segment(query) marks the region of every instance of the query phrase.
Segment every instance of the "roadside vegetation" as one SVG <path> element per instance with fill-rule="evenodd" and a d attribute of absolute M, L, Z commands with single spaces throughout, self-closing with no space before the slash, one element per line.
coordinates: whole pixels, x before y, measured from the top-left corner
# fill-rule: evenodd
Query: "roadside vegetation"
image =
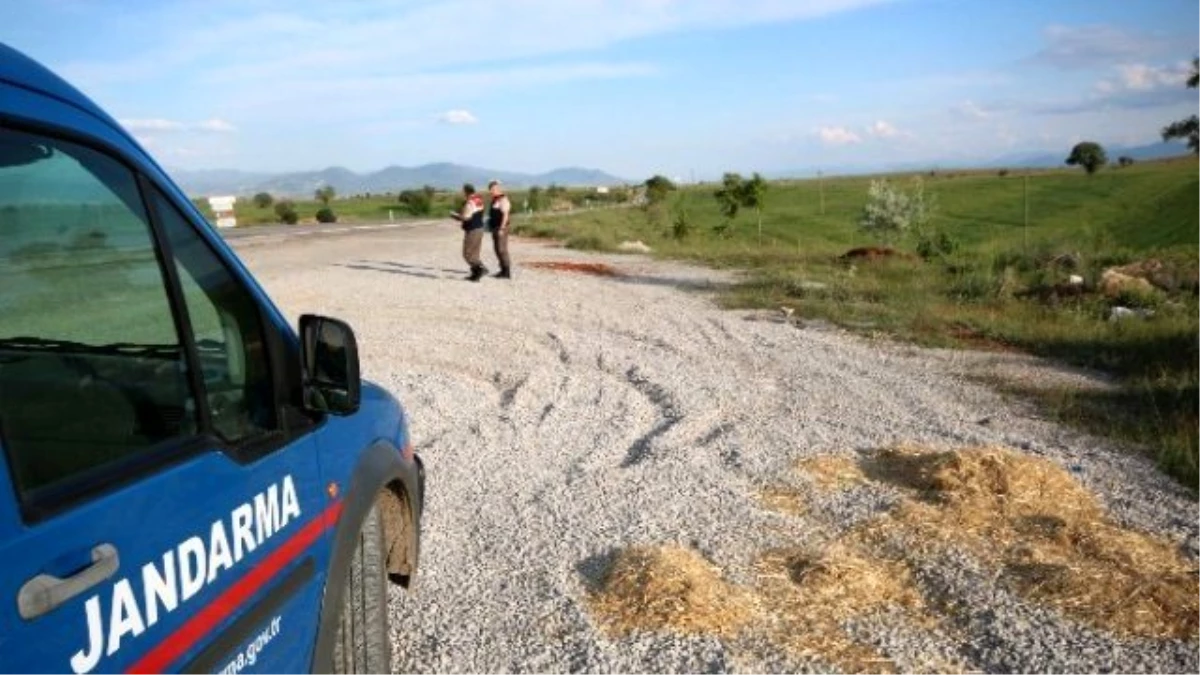
<path fill-rule="evenodd" d="M 930 346 L 955 346 L 1028 352 L 1110 374 L 1120 385 L 1105 391 L 1049 390 L 1002 382 L 1011 393 L 1034 398 L 1058 418 L 1100 434 L 1144 445 L 1167 471 L 1195 490 L 1197 481 L 1198 379 L 1197 251 L 1199 231 L 1197 161 L 1193 158 L 1097 166 L 1094 173 L 1072 169 L 1033 171 L 938 171 L 898 176 L 870 176 L 774 182 L 751 189 L 762 209 L 747 208 L 745 180 L 731 173 L 720 183 L 662 189 L 638 208 L 578 212 L 570 216 L 516 220 L 518 235 L 559 238 L 574 248 L 615 252 L 624 241 L 642 241 L 661 256 L 745 271 L 744 279 L 721 297 L 727 307 L 795 310 L 796 317 L 827 320 L 860 333 L 894 336 Z M 1105 271 L 1123 267 L 1121 279 Z"/>

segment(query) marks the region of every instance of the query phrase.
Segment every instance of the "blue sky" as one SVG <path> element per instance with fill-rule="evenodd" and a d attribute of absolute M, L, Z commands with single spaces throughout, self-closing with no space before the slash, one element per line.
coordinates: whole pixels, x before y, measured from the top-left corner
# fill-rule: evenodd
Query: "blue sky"
<path fill-rule="evenodd" d="M 6 0 L 0 39 L 51 67 L 100 103 L 170 167 L 280 171 L 342 166 L 358 171 L 447 160 L 506 170 L 539 171 L 561 166 L 597 167 L 632 179 L 658 172 L 681 177 L 710 177 L 726 170 L 778 172 L 810 167 L 981 160 L 1016 152 L 1066 149 L 1081 138 L 1122 145 L 1155 142 L 1161 125 L 1197 111 L 1197 92 L 1183 87 L 1189 60 L 1197 53 L 1200 10 L 1195 0 L 484 0 L 354 2 L 253 0 L 154 1 Z"/>

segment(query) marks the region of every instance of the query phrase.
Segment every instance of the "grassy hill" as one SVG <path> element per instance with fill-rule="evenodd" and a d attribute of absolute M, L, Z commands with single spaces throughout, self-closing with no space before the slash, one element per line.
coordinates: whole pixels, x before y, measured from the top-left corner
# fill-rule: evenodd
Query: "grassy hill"
<path fill-rule="evenodd" d="M 1200 242 L 1197 159 L 1190 157 L 1105 169 L 1091 177 L 1078 170 L 1043 170 L 1001 175 L 1000 171 L 951 171 L 919 176 L 939 206 L 930 228 L 956 245 L 952 252 L 919 258 L 915 235 L 886 243 L 856 226 L 872 176 L 771 183 L 767 195 L 760 242 L 755 212 L 741 212 L 723 237 L 713 229 L 723 221 L 711 185 L 681 189 L 656 206 L 517 220 L 520 234 L 562 238 L 575 248 L 610 250 L 623 240 L 642 240 L 660 255 L 747 270 L 747 280 L 722 298 L 729 307 L 792 307 L 800 317 L 826 319 L 855 330 L 892 335 L 926 344 L 1021 350 L 1112 373 L 1121 379 L 1121 391 L 1107 393 L 1035 390 L 1013 391 L 1039 400 L 1061 418 L 1099 433 L 1143 443 L 1165 468 L 1195 489 L 1197 479 L 1198 375 L 1197 249 Z M 1169 289 L 1106 296 L 1095 289 L 1105 268 L 1150 259 L 1159 260 L 1172 278 Z M 888 243 L 904 254 L 882 261 L 845 263 L 837 258 L 849 248 Z M 1151 317 L 1111 321 L 1110 312 L 1117 305 L 1154 312 Z M 1085 277 L 1082 294 L 1061 292 L 1069 274 Z M 916 176 L 888 176 L 902 185 Z M 1029 221 L 1025 223 L 1027 179 Z"/>

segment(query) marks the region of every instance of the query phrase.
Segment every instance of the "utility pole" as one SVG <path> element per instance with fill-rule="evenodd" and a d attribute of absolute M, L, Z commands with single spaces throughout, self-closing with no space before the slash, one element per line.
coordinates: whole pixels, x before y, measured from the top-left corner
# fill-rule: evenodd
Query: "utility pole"
<path fill-rule="evenodd" d="M 823 175 L 821 170 L 819 168 L 818 173 L 819 188 L 820 198 L 820 214 L 823 216 L 825 213 L 824 199 L 823 184 Z"/>
<path fill-rule="evenodd" d="M 1024 241 L 1024 252 L 1028 254 L 1029 242 L 1028 232 L 1029 222 L 1029 207 L 1028 184 L 1028 171 L 1023 175 L 1023 191 L 1024 213 L 1024 225 L 1023 229 Z"/>

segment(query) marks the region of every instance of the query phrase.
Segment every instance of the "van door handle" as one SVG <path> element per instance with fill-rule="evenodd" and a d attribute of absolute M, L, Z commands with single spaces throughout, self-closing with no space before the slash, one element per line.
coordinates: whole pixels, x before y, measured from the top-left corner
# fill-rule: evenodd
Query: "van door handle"
<path fill-rule="evenodd" d="M 19 613 L 22 618 L 28 620 L 44 615 L 79 594 L 113 576 L 119 568 L 119 558 L 117 550 L 112 544 L 103 543 L 94 547 L 91 552 L 92 564 L 76 574 L 64 579 L 47 574 L 40 574 L 30 579 L 20 588 L 18 596 Z"/>

